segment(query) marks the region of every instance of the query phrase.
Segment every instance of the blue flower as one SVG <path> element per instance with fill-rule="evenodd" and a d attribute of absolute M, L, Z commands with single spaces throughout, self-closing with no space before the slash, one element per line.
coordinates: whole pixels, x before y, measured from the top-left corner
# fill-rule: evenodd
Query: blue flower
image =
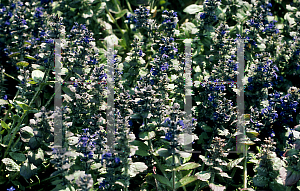
<path fill-rule="evenodd" d="M 272 7 L 272 4 L 270 3 L 267 4 L 268 7 Z"/>
<path fill-rule="evenodd" d="M 14 191 L 16 189 L 12 186 L 8 189 L 6 190 L 8 191 Z"/>
<path fill-rule="evenodd" d="M 10 25 L 10 23 L 11 22 L 7 21 L 6 20 L 5 25 Z"/>
<path fill-rule="evenodd" d="M 139 56 L 142 56 L 143 52 L 142 50 L 139 50 Z"/>
<path fill-rule="evenodd" d="M 118 165 L 120 161 L 120 158 L 116 157 L 115 160 L 115 161 Z"/>
<path fill-rule="evenodd" d="M 133 126 L 133 123 L 130 119 L 129 121 L 129 125 L 132 126 Z"/>
<path fill-rule="evenodd" d="M 200 16 L 201 19 L 204 19 L 205 17 L 205 13 L 201 13 Z"/>
<path fill-rule="evenodd" d="M 26 25 L 27 24 L 26 20 L 23 19 L 22 22 L 23 25 Z"/>
<path fill-rule="evenodd" d="M 165 138 L 166 140 L 170 141 L 172 137 L 172 133 L 171 132 L 167 132 L 169 133 L 166 133 Z"/>
<path fill-rule="evenodd" d="M 2 99 L 7 100 L 7 95 L 4 95 L 4 98 Z"/>
<path fill-rule="evenodd" d="M 179 120 L 179 122 L 178 122 L 180 126 L 182 126 L 184 129 L 184 125 L 183 120 Z"/>

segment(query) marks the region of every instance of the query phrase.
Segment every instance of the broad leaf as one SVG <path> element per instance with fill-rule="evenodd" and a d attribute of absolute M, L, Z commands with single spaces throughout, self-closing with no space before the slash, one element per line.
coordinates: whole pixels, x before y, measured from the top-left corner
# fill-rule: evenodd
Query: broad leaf
<path fill-rule="evenodd" d="M 180 181 L 176 183 L 175 188 L 177 189 L 186 185 L 197 180 L 199 178 L 196 176 L 187 176 L 185 177 L 180 180 L 178 180 Z"/>
<path fill-rule="evenodd" d="M 184 164 L 176 168 L 176 170 L 188 170 L 197 168 L 201 166 L 200 164 L 194 162 L 190 162 L 185 164 Z"/>
<path fill-rule="evenodd" d="M 188 14 L 195 14 L 199 12 L 203 11 L 203 5 L 199 5 L 193 4 L 191 5 L 190 5 L 183 10 L 183 12 L 187 13 Z"/>
<path fill-rule="evenodd" d="M 13 159 L 17 161 L 21 161 L 22 162 L 26 160 L 26 156 L 22 153 L 9 152 L 9 154 L 12 158 Z"/>
<path fill-rule="evenodd" d="M 7 170 L 10 171 L 18 171 L 20 170 L 20 166 L 11 159 L 9 158 L 5 158 L 3 159 L 2 160 L 2 161 L 5 165 Z"/>
<path fill-rule="evenodd" d="M 131 164 L 130 165 L 130 169 L 129 171 L 130 177 L 134 177 L 139 173 L 145 171 L 148 167 L 144 164 L 146 163 L 140 162 L 135 162 Z"/>
<path fill-rule="evenodd" d="M 170 187 L 171 189 L 172 187 L 172 185 L 170 181 L 165 177 L 161 175 L 155 174 L 152 175 L 155 177 L 156 181 L 157 180 L 161 183 L 166 185 Z"/>

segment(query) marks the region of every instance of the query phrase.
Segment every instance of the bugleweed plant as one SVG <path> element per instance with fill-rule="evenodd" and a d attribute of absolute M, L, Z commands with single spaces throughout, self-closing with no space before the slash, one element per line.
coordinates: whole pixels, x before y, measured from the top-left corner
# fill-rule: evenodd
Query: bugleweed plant
<path fill-rule="evenodd" d="M 192 4 L 177 12 L 158 8 L 155 1 L 150 1 L 150 6 L 140 6 L 132 11 L 133 1 L 126 0 L 126 8 L 118 1 L 82 1 L 66 2 L 43 0 L 30 3 L 12 1 L 5 5 L 0 3 L 0 53 L 1 59 L 0 94 L 1 116 L 0 139 L 0 184 L 8 190 L 170 190 L 258 190 L 262 189 L 277 190 L 296 190 L 299 182 L 299 113 L 299 82 L 291 80 L 299 74 L 299 19 L 300 1 L 294 0 L 293 4 L 283 6 L 287 12 L 284 18 L 272 14 L 280 4 L 268 1 L 231 1 L 205 0 L 202 5 Z M 245 100 L 245 131 L 242 140 L 235 140 L 238 133 L 236 128 L 240 121 L 236 111 L 237 105 L 235 101 L 240 87 L 235 83 L 240 65 L 237 61 L 238 51 L 236 47 L 239 39 L 244 39 L 245 76 L 242 80 L 244 88 Z M 197 39 L 192 41 L 192 116 L 188 122 L 185 110 L 185 72 L 191 68 L 186 68 L 185 42 L 187 38 Z M 58 80 L 55 75 L 55 45 L 61 45 L 62 108 L 54 107 L 55 84 Z M 108 147 L 107 98 L 114 93 L 114 153 Z M 54 128 L 61 115 L 62 149 L 54 148 Z M 188 144 L 198 153 L 186 152 L 184 139 L 188 129 L 193 138 Z M 108 94 L 108 74 L 114 72 L 114 90 Z M 17 83 L 15 95 L 10 95 L 9 79 Z M 178 16 L 187 13 L 186 19 L 180 26 Z M 229 81 L 233 83 L 210 84 L 206 81 L 215 82 Z M 114 43 L 114 50 L 108 48 L 107 43 Z M 55 39 L 61 39 L 61 44 L 55 44 Z M 236 149 L 237 141 L 243 146 Z"/>

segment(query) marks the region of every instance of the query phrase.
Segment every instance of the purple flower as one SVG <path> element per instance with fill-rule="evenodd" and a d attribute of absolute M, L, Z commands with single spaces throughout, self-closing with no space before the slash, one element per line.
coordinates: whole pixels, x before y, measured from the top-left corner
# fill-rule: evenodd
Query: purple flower
<path fill-rule="evenodd" d="M 2 99 L 7 100 L 7 95 L 4 95 L 4 98 Z"/>
<path fill-rule="evenodd" d="M 142 56 L 143 52 L 142 50 L 139 50 L 139 56 Z"/>
<path fill-rule="evenodd" d="M 7 21 L 6 20 L 5 25 L 10 25 L 10 23 L 11 22 Z"/>

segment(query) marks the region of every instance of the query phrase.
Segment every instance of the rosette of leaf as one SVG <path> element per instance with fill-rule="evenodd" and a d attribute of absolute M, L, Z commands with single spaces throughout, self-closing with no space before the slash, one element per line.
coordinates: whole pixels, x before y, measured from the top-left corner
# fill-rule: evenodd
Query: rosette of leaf
<path fill-rule="evenodd" d="M 260 150 L 258 146 L 257 148 L 259 152 L 256 156 L 252 161 L 256 163 L 256 168 L 255 166 L 254 170 L 256 174 L 253 178 L 253 185 L 261 188 L 278 189 L 285 190 L 282 177 L 278 176 L 281 170 L 285 165 L 283 161 L 279 158 L 277 157 L 275 152 L 274 152 L 276 143 L 269 137 L 270 138 L 264 140 L 266 144 L 263 144 Z M 256 159 L 257 156 L 258 159 Z"/>
<path fill-rule="evenodd" d="M 206 156 L 200 155 L 199 158 L 203 161 L 203 165 L 207 165 L 209 167 L 204 171 L 200 173 L 196 173 L 195 175 L 199 177 L 199 179 L 208 183 L 210 188 L 213 190 L 217 190 L 218 186 L 219 187 L 225 188 L 221 185 L 216 185 L 215 182 L 215 178 L 216 176 L 225 183 L 224 177 L 230 179 L 231 177 L 225 172 L 223 171 L 227 171 L 227 164 L 226 160 L 223 159 L 226 158 L 228 154 L 226 150 L 227 145 L 224 141 L 226 140 L 218 137 L 214 137 L 210 146 L 210 149 L 206 150 L 209 152 L 209 157 L 207 154 Z"/>

